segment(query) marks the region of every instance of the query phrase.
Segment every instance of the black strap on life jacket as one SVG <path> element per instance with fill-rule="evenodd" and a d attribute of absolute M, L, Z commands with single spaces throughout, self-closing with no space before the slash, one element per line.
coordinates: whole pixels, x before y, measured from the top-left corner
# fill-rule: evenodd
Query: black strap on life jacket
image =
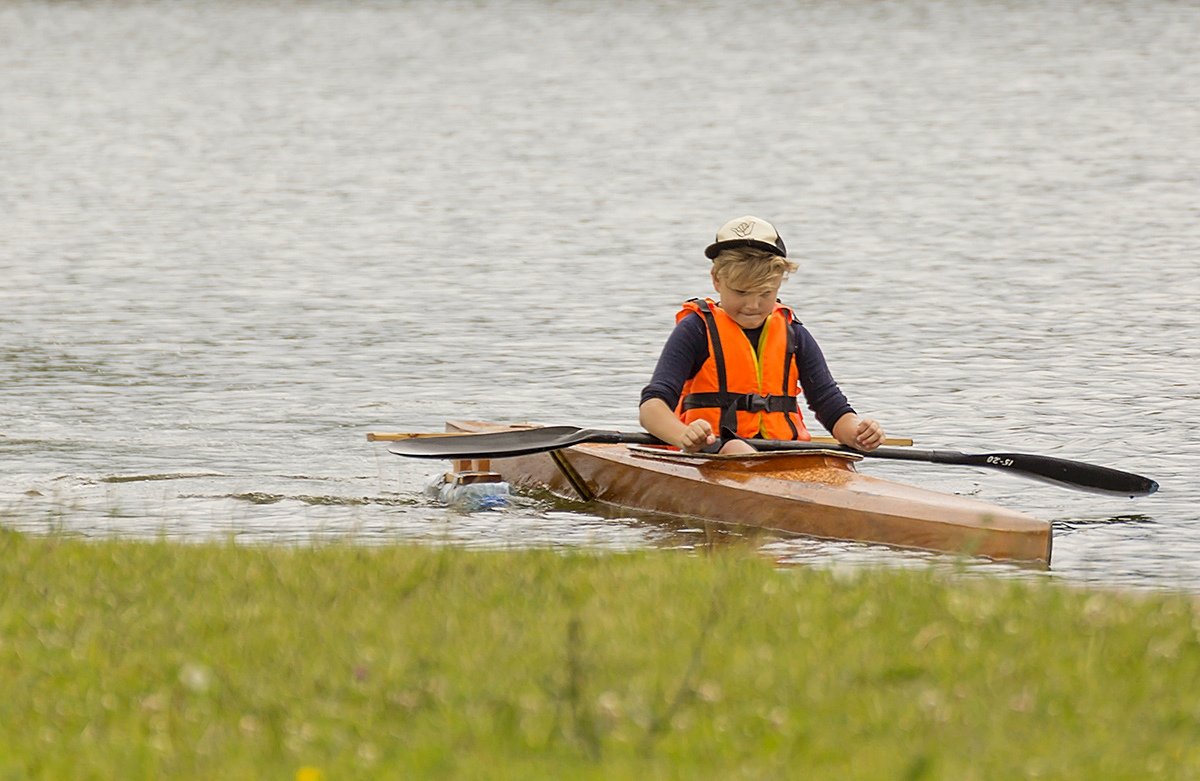
<path fill-rule="evenodd" d="M 796 348 L 793 328 L 789 321 L 786 325 L 786 349 L 784 359 L 785 363 L 782 381 L 782 393 L 786 395 L 790 389 L 790 373 Z M 799 432 L 791 416 L 787 414 L 786 419 L 793 439 L 799 439 Z M 796 408 L 788 411 L 798 412 L 797 401 L 796 397 L 789 397 Z"/>
<path fill-rule="evenodd" d="M 732 406 L 736 410 L 756 413 L 763 412 L 798 412 L 798 405 L 796 397 L 776 395 L 762 395 L 751 393 L 735 395 L 711 393 L 691 393 L 683 399 L 683 410 Z"/>
<path fill-rule="evenodd" d="M 736 407 L 731 405 L 729 398 L 726 369 L 723 350 L 715 317 L 706 300 L 702 299 L 691 299 L 697 305 L 706 324 L 711 343 L 718 376 L 718 394 L 703 394 L 715 396 L 715 402 L 703 406 L 720 408 L 720 428 L 736 432 L 738 428 L 737 424 Z M 688 402 L 695 394 L 690 394 L 684 401 L 684 409 L 688 409 Z"/>
<path fill-rule="evenodd" d="M 721 410 L 720 427 L 724 430 L 737 431 L 737 411 L 798 413 L 797 397 L 788 395 L 790 371 L 794 349 L 792 328 L 788 325 L 786 334 L 787 342 L 783 380 L 782 395 L 731 394 L 728 389 L 727 376 L 723 350 L 715 317 L 705 299 L 692 299 L 699 309 L 708 329 L 718 376 L 718 392 L 692 393 L 683 398 L 682 409 L 717 408 Z M 790 415 L 786 417 L 793 439 L 798 438 L 799 433 Z"/>

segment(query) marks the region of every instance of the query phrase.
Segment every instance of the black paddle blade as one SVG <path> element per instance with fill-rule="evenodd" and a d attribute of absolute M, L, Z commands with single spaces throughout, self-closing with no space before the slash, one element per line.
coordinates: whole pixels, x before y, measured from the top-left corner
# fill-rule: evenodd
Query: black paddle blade
<path fill-rule="evenodd" d="M 1094 493 L 1133 497 L 1151 495 L 1160 487 L 1156 481 L 1139 475 L 1093 464 L 1032 454 L 1006 453 L 993 453 L 968 456 L 975 465 L 1012 472 L 1038 480 Z"/>
<path fill-rule="evenodd" d="M 647 434 L 627 434 L 619 432 L 592 430 L 569 426 L 550 426 L 474 434 L 450 435 L 443 437 L 428 437 L 399 441 L 387 447 L 390 453 L 407 457 L 449 459 L 486 458 L 502 458 L 556 450 L 587 442 L 610 443 L 657 444 L 661 442 Z"/>

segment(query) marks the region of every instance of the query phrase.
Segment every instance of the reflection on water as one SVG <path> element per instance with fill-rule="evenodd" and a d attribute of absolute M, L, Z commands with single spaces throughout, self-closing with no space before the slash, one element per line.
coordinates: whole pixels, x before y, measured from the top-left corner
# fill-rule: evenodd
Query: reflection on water
<path fill-rule="evenodd" d="M 634 429 L 637 399 L 681 299 L 707 292 L 703 244 L 730 215 L 755 212 L 774 221 L 803 267 L 782 291 L 817 337 L 851 400 L 921 446 L 1044 453 L 1123 468 L 1159 479 L 1161 493 L 1135 502 L 1082 494 L 970 468 L 863 462 L 862 471 L 1022 509 L 1056 523 L 1054 577 L 1077 582 L 1200 590 L 1199 439 L 1192 433 L 1200 379 L 1196 313 L 1200 107 L 1199 8 L 1163 1 L 1128 6 L 1077 1 L 1034 7 L 998 4 L 704 4 L 422 3 L 359 5 L 14 3 L 0 7 L 3 178 L 0 182 L 0 459 L 0 513 L 9 527 L 188 539 L 227 537 L 263 543 L 332 538 L 478 546 L 704 547 L 712 533 L 539 502 L 468 516 L 429 503 L 420 492 L 439 466 L 401 461 L 363 439 L 369 430 L 436 430 L 458 417 Z M 929 556 L 806 540 L 774 539 L 756 544 L 780 562 L 929 566 Z M 765 60 L 759 40 L 727 33 L 769 9 L 776 44 Z"/>

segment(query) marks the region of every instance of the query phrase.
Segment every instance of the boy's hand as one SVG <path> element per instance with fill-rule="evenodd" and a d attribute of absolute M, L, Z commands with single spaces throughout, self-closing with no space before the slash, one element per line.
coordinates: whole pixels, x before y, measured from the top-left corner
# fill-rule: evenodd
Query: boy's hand
<path fill-rule="evenodd" d="M 855 436 L 855 446 L 864 451 L 871 451 L 883 444 L 886 435 L 881 425 L 873 419 L 867 418 L 861 418 L 858 424 Z"/>
<path fill-rule="evenodd" d="M 696 420 L 687 426 L 681 434 L 676 444 L 682 450 L 686 452 L 695 452 L 716 441 L 710 424 L 704 420 Z"/>

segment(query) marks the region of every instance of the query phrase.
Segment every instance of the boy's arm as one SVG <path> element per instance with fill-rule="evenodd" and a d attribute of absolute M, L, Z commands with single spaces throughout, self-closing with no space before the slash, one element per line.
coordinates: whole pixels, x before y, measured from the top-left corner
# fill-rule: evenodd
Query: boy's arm
<path fill-rule="evenodd" d="M 674 409 L 684 385 L 689 377 L 693 376 L 707 357 L 707 334 L 702 320 L 694 313 L 678 323 L 665 344 L 650 382 L 642 391 L 639 409 L 639 421 L 647 431 L 663 441 L 687 451 L 696 451 L 716 440 L 707 421 L 697 421 L 687 426 L 676 416 Z"/>
<path fill-rule="evenodd" d="M 684 424 L 666 404 L 663 400 L 656 398 L 649 398 L 639 406 L 639 421 L 645 430 L 654 436 L 685 451 L 693 452 L 717 441 L 709 423 L 703 420 L 697 420 L 690 424 Z"/>
<path fill-rule="evenodd" d="M 799 380 L 807 404 L 823 427 L 841 441 L 834 429 L 839 421 L 854 410 L 832 376 L 823 354 L 813 335 L 802 324 L 793 324 L 797 348 L 796 353 Z"/>

